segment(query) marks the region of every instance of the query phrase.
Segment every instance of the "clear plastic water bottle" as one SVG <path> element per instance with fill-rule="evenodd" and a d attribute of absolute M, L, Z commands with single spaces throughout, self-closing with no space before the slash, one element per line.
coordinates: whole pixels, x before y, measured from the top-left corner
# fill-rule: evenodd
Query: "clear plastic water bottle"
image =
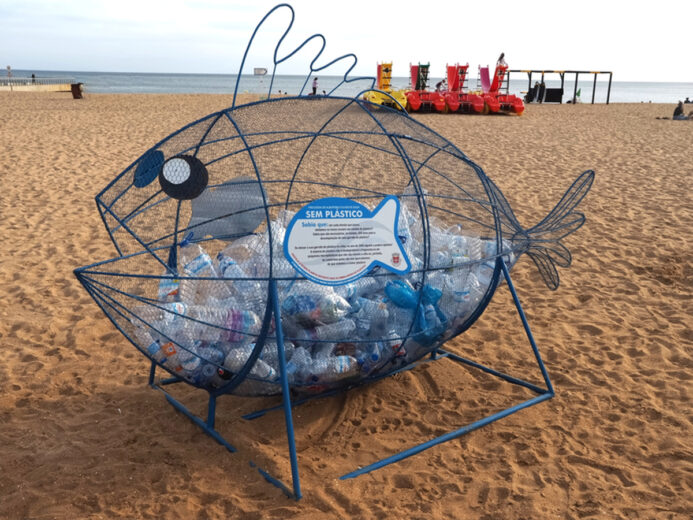
<path fill-rule="evenodd" d="M 164 303 L 159 306 L 149 305 L 143 305 L 132 308 L 134 316 L 131 320 L 137 327 L 147 330 L 153 340 L 158 340 L 162 345 L 176 338 L 184 326 L 186 321 L 185 316 L 187 312 L 187 306 L 181 302 Z"/>
<path fill-rule="evenodd" d="M 202 304 L 210 304 L 212 299 L 219 301 L 229 299 L 232 295 L 227 283 L 222 280 L 202 280 L 182 278 L 180 284 L 179 295 L 180 301 L 190 305 L 197 303 Z M 180 244 L 179 258 L 184 274 L 190 277 L 213 278 L 220 278 L 210 257 L 199 244 L 190 242 L 186 239 Z"/>
<path fill-rule="evenodd" d="M 390 318 L 389 323 L 390 329 L 399 337 L 405 338 L 409 334 L 413 334 L 415 331 L 413 326 L 415 314 L 413 309 L 408 309 L 395 306 L 390 306 L 389 311 Z"/>
<path fill-rule="evenodd" d="M 476 273 L 473 272 L 468 275 L 467 282 L 469 293 L 470 302 L 469 311 L 473 310 L 482 299 L 488 289 L 488 285 L 482 285 L 477 278 Z"/>
<path fill-rule="evenodd" d="M 319 326 L 314 329 L 316 338 L 321 341 L 331 341 L 348 340 L 351 334 L 356 329 L 356 325 L 354 321 L 350 319 L 345 319 L 338 322 Z"/>
<path fill-rule="evenodd" d="M 356 298 L 374 293 L 380 290 L 382 286 L 376 277 L 366 276 L 356 280 L 353 282 L 335 287 L 334 291 L 340 296 L 348 301 L 352 301 Z"/>
<path fill-rule="evenodd" d="M 368 375 L 372 373 L 391 357 L 393 356 L 383 341 L 377 341 L 367 345 L 360 357 L 358 359 L 360 366 L 360 372 L 364 375 Z"/>
<path fill-rule="evenodd" d="M 277 343 L 273 341 L 267 341 L 264 346 L 260 358 L 274 369 L 278 374 L 279 370 L 279 359 Z M 284 343 L 285 360 L 289 360 L 293 356 L 294 347 L 293 343 L 285 340 Z"/>
<path fill-rule="evenodd" d="M 234 343 L 242 343 L 252 341 L 256 339 L 262 327 L 262 322 L 256 313 L 250 310 L 230 309 L 226 317 L 225 325 L 227 329 L 221 337 L 225 340 Z"/>
<path fill-rule="evenodd" d="M 484 250 L 484 246 L 481 239 L 475 236 L 466 237 L 467 252 L 466 256 L 472 261 L 480 260 L 483 256 Z"/>
<path fill-rule="evenodd" d="M 240 265 L 231 257 L 221 252 L 217 255 L 219 270 L 222 277 L 232 279 L 231 286 L 232 291 L 236 300 L 242 304 L 242 307 L 253 311 L 257 313 L 261 312 L 264 308 L 267 291 L 263 289 L 261 282 L 257 280 L 248 279 L 248 275 Z"/>
<path fill-rule="evenodd" d="M 201 386 L 205 386 L 217 388 L 223 384 L 226 380 L 221 377 L 224 373 L 223 368 L 221 374 L 219 371 L 222 367 L 225 357 L 224 352 L 215 344 L 212 345 L 203 343 L 196 350 L 196 355 L 199 360 L 199 364 L 190 371 L 188 378 L 192 382 Z"/>
<path fill-rule="evenodd" d="M 387 307 L 383 301 L 375 301 L 360 297 L 354 301 L 354 308 L 359 310 L 353 315 L 357 328 L 358 333 L 363 337 L 369 335 L 372 337 L 380 337 L 386 330 L 389 317 L 389 313 Z"/>
<path fill-rule="evenodd" d="M 321 359 L 313 362 L 312 369 L 312 380 L 316 383 L 330 383 L 358 375 L 360 370 L 360 367 L 357 359 L 351 356 L 335 356 L 324 359 Z"/>
<path fill-rule="evenodd" d="M 254 344 L 250 344 L 237 347 L 230 350 L 225 359 L 223 366 L 233 372 L 236 373 L 241 370 L 249 358 L 255 346 Z M 277 372 L 268 364 L 258 357 L 248 374 L 253 378 L 269 381 L 274 381 L 277 377 Z"/>
<path fill-rule="evenodd" d="M 179 374 L 183 371 L 182 363 L 186 361 L 190 356 L 179 346 L 170 341 L 161 345 L 161 350 L 165 357 L 162 362 L 163 365 L 174 373 Z"/>
<path fill-rule="evenodd" d="M 320 286 L 309 281 L 300 281 L 293 284 L 281 303 L 282 316 L 305 325 L 309 325 L 321 323 L 328 324 L 339 321 L 351 311 L 351 307 L 347 301 L 336 293 L 331 287 Z"/>
<path fill-rule="evenodd" d="M 221 339 L 227 321 L 228 309 L 204 305 L 191 305 L 187 307 L 186 316 L 191 319 L 186 319 L 180 334 L 184 337 L 187 342 L 202 340 L 203 341 L 214 342 Z"/>
<path fill-rule="evenodd" d="M 314 346 L 313 351 L 313 358 L 317 360 L 321 359 L 325 359 L 334 356 L 337 349 L 337 343 L 333 342 L 329 342 L 325 343 L 320 343 Z"/>
<path fill-rule="evenodd" d="M 286 368 L 289 380 L 291 383 L 299 385 L 308 382 L 311 376 L 311 370 L 313 361 L 310 352 L 305 348 L 300 346 L 295 348 Z"/>

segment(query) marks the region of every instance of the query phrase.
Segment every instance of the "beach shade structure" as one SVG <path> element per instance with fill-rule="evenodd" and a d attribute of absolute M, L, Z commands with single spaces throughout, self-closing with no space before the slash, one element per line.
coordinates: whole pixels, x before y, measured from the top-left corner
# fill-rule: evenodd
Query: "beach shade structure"
<path fill-rule="evenodd" d="M 529 389 L 535 396 L 459 429 L 343 476 L 352 478 L 461 435 L 552 396 L 553 390 L 511 280 L 510 270 L 525 252 L 535 263 L 549 289 L 558 288 L 557 266 L 568 267 L 572 257 L 560 240 L 583 225 L 584 216 L 574 210 L 590 188 L 594 173 L 582 173 L 547 217 L 531 229 L 522 228 L 498 187 L 457 147 L 404 112 L 356 98 L 329 96 L 296 96 L 235 105 L 197 120 L 157 143 L 117 177 L 95 199 L 119 256 L 75 270 L 78 279 L 122 334 L 151 361 L 150 384 L 163 391 L 169 401 L 230 451 L 235 449 L 213 426 L 217 399 L 220 395 L 279 396 L 286 421 L 294 489 L 281 485 L 292 497 L 301 497 L 291 406 L 373 381 L 442 357 Z M 468 329 L 478 319 L 502 281 L 506 281 L 529 341 L 528 355 L 536 361 L 544 386 L 529 383 L 446 350 L 444 343 Z M 207 420 L 197 417 L 168 392 L 169 384 L 187 383 L 209 393 Z M 261 410 L 244 418 L 256 418 L 268 410 Z M 167 375 L 157 380 L 157 370 Z"/>

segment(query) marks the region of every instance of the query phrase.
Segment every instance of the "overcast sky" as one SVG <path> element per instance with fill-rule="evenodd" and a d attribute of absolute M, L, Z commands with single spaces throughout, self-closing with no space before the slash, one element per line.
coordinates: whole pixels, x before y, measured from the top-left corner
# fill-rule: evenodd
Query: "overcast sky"
<path fill-rule="evenodd" d="M 670 81 L 693 82 L 691 2 L 664 0 L 653 2 L 611 2 L 607 0 L 551 0 L 476 2 L 462 1 L 381 1 L 353 0 L 341 2 L 306 0 L 293 0 L 296 17 L 293 28 L 279 49 L 281 58 L 314 32 L 324 34 L 328 43 L 317 65 L 324 64 L 342 54 L 353 52 L 360 58 L 355 71 L 358 75 L 375 75 L 376 62 L 392 60 L 394 76 L 407 76 L 409 62 L 431 62 L 431 76 L 443 76 L 445 63 L 469 63 L 474 76 L 479 65 L 494 65 L 499 54 L 504 51 L 510 68 L 612 70 L 616 81 Z M 278 2 L 263 0 L 108 0 L 0 0 L 0 66 L 29 70 L 220 73 L 237 73 L 248 39 L 257 22 Z M 271 67 L 273 48 L 289 21 L 289 9 L 277 11 L 263 27 L 253 48 L 245 71 L 251 73 L 254 66 Z M 303 74 L 318 48 L 317 42 L 278 69 L 279 74 Z M 323 73 L 340 74 L 343 68 Z"/>

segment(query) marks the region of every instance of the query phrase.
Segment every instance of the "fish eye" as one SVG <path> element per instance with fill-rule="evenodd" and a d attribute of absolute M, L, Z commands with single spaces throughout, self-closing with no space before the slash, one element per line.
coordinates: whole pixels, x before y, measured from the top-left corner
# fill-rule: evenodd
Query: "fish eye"
<path fill-rule="evenodd" d="M 174 158 L 164 164 L 162 172 L 163 177 L 169 182 L 177 185 L 182 183 L 189 179 L 191 173 L 189 164 L 183 158 Z"/>
<path fill-rule="evenodd" d="M 206 188 L 208 181 L 208 173 L 206 168 L 202 162 L 195 157 L 188 155 L 180 155 L 169 159 L 163 164 L 159 173 L 159 181 L 162 189 L 166 194 L 172 198 L 180 200 L 189 200 L 197 198 Z"/>

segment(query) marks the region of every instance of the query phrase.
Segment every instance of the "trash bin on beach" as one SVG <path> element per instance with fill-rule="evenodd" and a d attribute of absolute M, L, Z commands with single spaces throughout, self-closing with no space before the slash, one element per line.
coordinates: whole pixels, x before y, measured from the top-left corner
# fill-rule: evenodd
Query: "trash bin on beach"
<path fill-rule="evenodd" d="M 82 87 L 83 83 L 74 83 L 72 84 L 71 85 L 71 92 L 74 100 L 75 99 L 82 99 L 83 88 Z"/>

